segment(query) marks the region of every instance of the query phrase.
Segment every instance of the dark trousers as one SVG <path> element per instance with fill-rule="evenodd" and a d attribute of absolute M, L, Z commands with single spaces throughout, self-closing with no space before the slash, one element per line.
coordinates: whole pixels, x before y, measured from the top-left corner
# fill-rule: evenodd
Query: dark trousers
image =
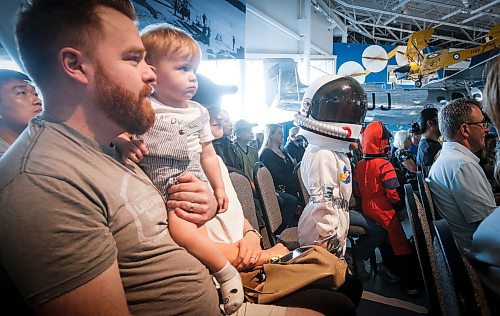
<path fill-rule="evenodd" d="M 278 234 L 288 227 L 294 227 L 298 225 L 298 216 L 296 212 L 299 202 L 297 197 L 281 191 L 276 191 L 281 213 L 282 219 L 282 223 L 278 229 L 275 233 Z"/>
<path fill-rule="evenodd" d="M 317 288 L 313 285 L 300 290 L 276 301 L 271 303 L 278 306 L 295 307 L 305 308 L 319 312 L 325 315 L 356 315 L 356 308 L 360 302 L 363 289 L 362 283 L 357 279 L 349 275 L 346 275 L 346 282 L 336 291 Z"/>

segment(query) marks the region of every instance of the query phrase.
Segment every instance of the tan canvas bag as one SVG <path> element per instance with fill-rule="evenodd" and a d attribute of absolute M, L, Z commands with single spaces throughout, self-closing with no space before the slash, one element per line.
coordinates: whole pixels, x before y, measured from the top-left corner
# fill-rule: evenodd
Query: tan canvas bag
<path fill-rule="evenodd" d="M 296 258 L 283 263 L 267 263 L 262 266 L 256 267 L 253 271 L 240 273 L 244 287 L 246 297 L 250 302 L 266 304 L 272 302 L 309 285 L 315 284 L 319 288 L 335 290 L 339 288 L 345 281 L 345 276 L 347 269 L 347 264 L 345 260 L 341 259 L 319 246 L 311 246 L 308 250 Z"/>

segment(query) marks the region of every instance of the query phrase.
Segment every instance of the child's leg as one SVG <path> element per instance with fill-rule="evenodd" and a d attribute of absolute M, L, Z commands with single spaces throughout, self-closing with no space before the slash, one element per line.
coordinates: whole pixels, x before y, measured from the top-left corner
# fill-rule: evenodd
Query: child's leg
<path fill-rule="evenodd" d="M 227 261 L 223 254 L 216 245 L 207 238 L 201 235 L 198 231 L 196 224 L 186 221 L 178 217 L 173 211 L 168 211 L 168 221 L 170 234 L 176 243 L 185 248 L 190 253 L 197 258 L 213 273 L 218 271 L 224 267 Z"/>
<path fill-rule="evenodd" d="M 224 308 L 227 314 L 232 314 L 240 307 L 243 302 L 244 296 L 241 280 L 238 272 L 228 261 L 224 256 L 223 252 L 218 248 L 216 244 L 211 241 L 199 232 L 197 226 L 178 217 L 173 211 L 169 211 L 168 215 L 169 231 L 174 241 L 184 248 L 190 253 L 201 261 L 204 265 L 208 267 L 219 284 L 220 284 L 222 296 L 224 301 Z"/>

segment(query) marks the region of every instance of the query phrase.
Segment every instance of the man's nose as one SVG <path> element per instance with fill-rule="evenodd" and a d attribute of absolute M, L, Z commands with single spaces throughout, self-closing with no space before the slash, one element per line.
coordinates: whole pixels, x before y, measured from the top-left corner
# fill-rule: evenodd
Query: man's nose
<path fill-rule="evenodd" d="M 143 75 L 143 80 L 144 82 L 154 86 L 155 83 L 157 78 L 156 74 L 154 72 L 150 66 L 146 64 Z"/>
<path fill-rule="evenodd" d="M 38 97 L 40 96 L 34 95 L 33 94 L 32 101 L 34 105 L 36 105 L 41 106 L 42 104 L 42 102 L 40 98 Z"/>

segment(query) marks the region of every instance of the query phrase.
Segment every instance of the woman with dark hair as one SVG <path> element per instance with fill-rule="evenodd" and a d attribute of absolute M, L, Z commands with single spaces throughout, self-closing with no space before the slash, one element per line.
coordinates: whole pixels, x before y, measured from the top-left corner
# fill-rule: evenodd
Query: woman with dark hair
<path fill-rule="evenodd" d="M 441 135 L 438 124 L 438 110 L 435 108 L 427 108 L 421 111 L 418 123 L 421 134 L 421 138 L 419 142 L 417 154 L 417 164 L 421 170 L 426 170 L 433 164 L 436 154 L 440 151 L 442 146 L 438 141 L 439 136 Z"/>
<path fill-rule="evenodd" d="M 411 126 L 408 131 L 410 134 L 410 139 L 411 143 L 408 149 L 409 153 L 410 152 L 416 157 L 418 149 L 418 145 L 421 138 L 421 134 L 419 125 L 416 122 L 411 124 Z"/>

